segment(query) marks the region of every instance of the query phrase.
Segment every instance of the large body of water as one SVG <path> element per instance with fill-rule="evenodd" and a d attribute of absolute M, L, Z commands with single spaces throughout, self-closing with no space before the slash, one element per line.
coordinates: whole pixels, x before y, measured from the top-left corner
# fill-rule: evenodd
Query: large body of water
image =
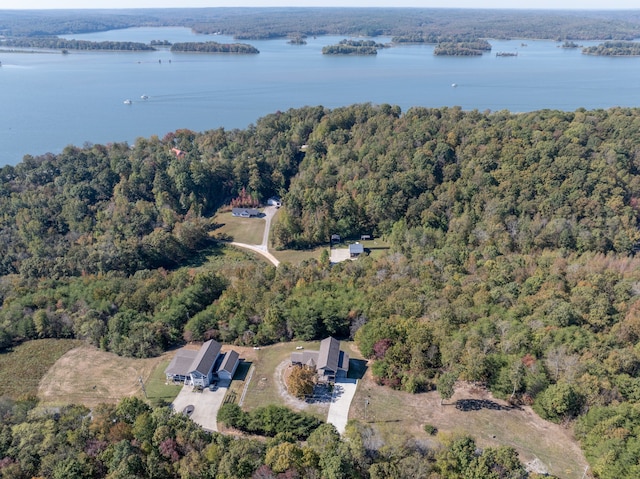
<path fill-rule="evenodd" d="M 189 54 L 171 52 L 167 49 L 151 52 L 124 52 L 16 53 L 0 52 L 0 165 L 18 163 L 25 154 L 59 153 L 67 144 L 104 143 L 116 141 L 134 142 L 137 137 L 160 136 L 180 128 L 202 131 L 217 128 L 244 128 L 266 114 L 307 105 L 334 107 L 363 102 L 397 104 L 405 111 L 412 106 L 460 106 L 464 109 L 527 111 L 548 108 L 566 110 L 604 108 L 615 106 L 638 106 L 640 102 L 640 58 L 608 58 L 582 55 L 579 49 L 567 50 L 550 41 L 491 41 L 494 51 L 478 58 L 435 57 L 430 45 L 410 45 L 381 50 L 377 56 L 355 57 L 324 56 L 320 53 L 323 46 L 336 43 L 344 37 L 318 37 L 301 46 L 288 45 L 286 40 L 249 41 L 262 52 L 257 55 Z M 137 28 L 68 37 L 95 41 L 110 40 L 149 42 L 153 40 L 233 42 L 229 37 L 196 35 L 183 28 Z M 495 52 L 518 52 L 518 57 L 496 57 Z M 124 105 L 124 99 L 132 99 L 132 105 Z"/>

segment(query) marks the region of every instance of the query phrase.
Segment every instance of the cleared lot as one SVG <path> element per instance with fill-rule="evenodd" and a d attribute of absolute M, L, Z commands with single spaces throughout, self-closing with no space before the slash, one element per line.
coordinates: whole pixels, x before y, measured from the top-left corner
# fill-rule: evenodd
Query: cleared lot
<path fill-rule="evenodd" d="M 200 425 L 205 429 L 211 431 L 218 431 L 217 424 L 217 413 L 223 402 L 229 386 L 229 381 L 219 381 L 217 390 L 213 391 L 205 389 L 201 392 L 194 392 L 192 386 L 184 386 L 172 404 L 176 413 L 183 413 L 188 406 L 193 406 L 193 410 L 189 415 L 194 422 Z"/>

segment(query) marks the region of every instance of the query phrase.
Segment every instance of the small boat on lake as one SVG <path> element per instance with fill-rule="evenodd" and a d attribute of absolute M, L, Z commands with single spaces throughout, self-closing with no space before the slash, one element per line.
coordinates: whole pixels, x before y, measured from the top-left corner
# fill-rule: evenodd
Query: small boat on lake
<path fill-rule="evenodd" d="M 132 103 L 133 102 L 129 99 L 125 99 L 123 103 L 127 105 L 131 105 Z"/>
<path fill-rule="evenodd" d="M 141 95 L 141 99 L 143 100 L 147 100 L 149 98 L 148 95 L 143 95 L 145 94 Z"/>

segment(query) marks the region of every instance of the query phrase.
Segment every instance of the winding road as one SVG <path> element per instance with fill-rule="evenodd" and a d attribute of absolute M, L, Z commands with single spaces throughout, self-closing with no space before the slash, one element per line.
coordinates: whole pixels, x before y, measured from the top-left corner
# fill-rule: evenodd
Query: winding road
<path fill-rule="evenodd" d="M 276 268 L 280 262 L 268 250 L 268 243 L 271 221 L 278 209 L 274 206 L 268 206 L 264 208 L 264 218 L 266 223 L 265 226 L 262 243 L 258 245 L 253 245 L 236 242 L 231 242 L 232 245 L 250 250 L 260 254 L 270 261 Z"/>

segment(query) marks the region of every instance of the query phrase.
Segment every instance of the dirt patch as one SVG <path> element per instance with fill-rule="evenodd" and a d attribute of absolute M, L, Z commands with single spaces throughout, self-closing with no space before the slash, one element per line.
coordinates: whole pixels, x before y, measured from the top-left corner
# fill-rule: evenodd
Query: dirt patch
<path fill-rule="evenodd" d="M 67 404 L 71 403 L 82 404 L 91 407 L 101 403 L 116 403 L 123 397 L 136 396 L 143 397 L 139 378 L 146 381 L 157 364 L 173 356 L 173 351 L 156 358 L 142 359 L 124 358 L 111 353 L 105 352 L 88 345 L 83 345 L 67 352 L 49 369 L 40 383 L 37 394 L 38 398 L 45 404 Z"/>

